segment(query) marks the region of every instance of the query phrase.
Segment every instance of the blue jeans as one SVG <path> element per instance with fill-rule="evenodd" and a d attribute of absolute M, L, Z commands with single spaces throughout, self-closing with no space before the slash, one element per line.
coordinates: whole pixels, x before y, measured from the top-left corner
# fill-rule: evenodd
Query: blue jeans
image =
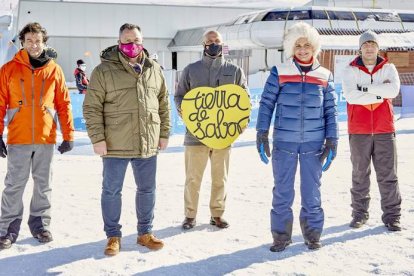
<path fill-rule="evenodd" d="M 291 237 L 293 220 L 292 207 L 295 194 L 294 188 L 295 176 L 297 168 L 298 158 L 300 163 L 300 181 L 301 203 L 300 220 L 303 232 L 305 226 L 307 232 L 311 232 L 315 231 L 321 234 L 324 221 L 324 213 L 321 206 L 320 181 L 322 174 L 322 167 L 319 159 L 321 155 L 322 151 L 323 142 L 311 142 L 299 143 L 274 141 L 272 160 L 274 180 L 273 197 L 271 215 L 271 229 L 273 233 L 286 234 Z M 308 233 L 303 233 L 305 237 Z"/>
<path fill-rule="evenodd" d="M 137 187 L 135 203 L 136 203 L 136 211 L 138 222 L 137 227 L 138 235 L 151 233 L 152 229 L 153 213 L 155 204 L 156 174 L 157 155 L 149 158 L 103 158 L 103 184 L 101 198 L 101 205 L 104 224 L 104 230 L 106 233 L 107 237 L 121 237 L 122 233 L 120 230 L 122 226 L 119 223 L 121 212 L 122 203 L 121 194 L 126 171 L 128 164 L 131 163 L 134 176 Z"/>

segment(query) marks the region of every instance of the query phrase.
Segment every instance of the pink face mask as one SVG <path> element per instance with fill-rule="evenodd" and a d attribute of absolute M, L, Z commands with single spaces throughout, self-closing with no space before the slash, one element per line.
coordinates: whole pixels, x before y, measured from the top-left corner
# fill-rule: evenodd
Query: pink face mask
<path fill-rule="evenodd" d="M 120 43 L 119 46 L 119 50 L 126 56 L 130 58 L 134 58 L 141 54 L 144 48 L 142 44 L 137 44 L 132 42 L 130 43 L 125 43 L 127 44 Z"/>

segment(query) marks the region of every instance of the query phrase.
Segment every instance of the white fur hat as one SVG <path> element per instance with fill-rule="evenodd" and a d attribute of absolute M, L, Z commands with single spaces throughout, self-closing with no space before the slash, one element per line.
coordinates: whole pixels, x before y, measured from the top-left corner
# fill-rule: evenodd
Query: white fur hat
<path fill-rule="evenodd" d="M 321 47 L 320 36 L 318 32 L 315 28 L 308 24 L 303 22 L 299 22 L 291 26 L 287 31 L 284 36 L 283 46 L 285 55 L 287 58 L 291 58 L 294 54 L 294 49 L 296 41 L 301 38 L 306 38 L 310 42 L 314 49 L 313 57 L 316 58 L 320 51 Z"/>

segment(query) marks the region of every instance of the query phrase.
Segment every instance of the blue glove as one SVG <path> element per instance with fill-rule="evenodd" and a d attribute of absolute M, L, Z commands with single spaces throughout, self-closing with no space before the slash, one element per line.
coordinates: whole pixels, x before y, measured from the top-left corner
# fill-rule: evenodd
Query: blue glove
<path fill-rule="evenodd" d="M 5 158 L 7 155 L 7 148 L 2 138 L 2 135 L 0 135 L 0 157 L 1 157 Z"/>
<path fill-rule="evenodd" d="M 268 135 L 269 133 L 268 131 L 260 130 L 257 133 L 257 140 L 256 138 L 257 149 L 259 153 L 261 161 L 268 165 L 269 161 L 268 157 L 272 156 L 271 155 L 270 152 Z"/>
<path fill-rule="evenodd" d="M 325 143 L 323 147 L 323 151 L 321 156 L 320 159 L 322 165 L 322 169 L 323 171 L 327 171 L 329 168 L 332 162 L 335 158 L 337 153 L 337 145 L 338 141 L 336 139 L 332 139 L 328 138 Z"/>

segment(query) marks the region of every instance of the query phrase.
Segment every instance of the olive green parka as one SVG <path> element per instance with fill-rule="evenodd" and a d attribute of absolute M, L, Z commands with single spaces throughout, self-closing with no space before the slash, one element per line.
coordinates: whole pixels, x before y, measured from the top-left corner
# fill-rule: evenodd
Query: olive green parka
<path fill-rule="evenodd" d="M 93 144 L 102 141 L 106 141 L 107 149 L 107 157 L 134 158 L 146 158 L 156 155 L 158 151 L 159 138 L 168 138 L 170 130 L 170 110 L 169 97 L 164 76 L 159 65 L 151 59 L 144 57 L 142 72 L 137 74 L 128 61 L 118 50 L 118 45 L 106 48 L 101 54 L 101 63 L 93 70 L 83 105 L 83 115 L 86 121 L 87 132 Z"/>

